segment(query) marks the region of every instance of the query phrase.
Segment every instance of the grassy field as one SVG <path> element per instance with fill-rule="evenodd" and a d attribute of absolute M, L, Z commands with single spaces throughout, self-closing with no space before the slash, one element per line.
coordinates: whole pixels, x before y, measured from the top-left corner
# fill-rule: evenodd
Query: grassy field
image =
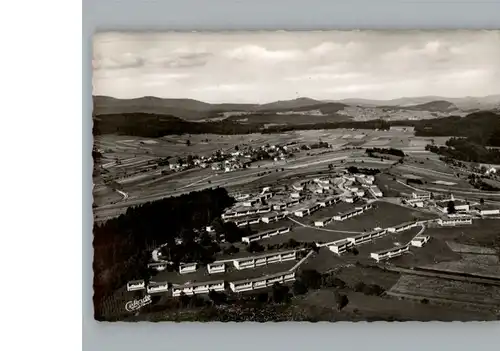
<path fill-rule="evenodd" d="M 440 299 L 445 299 L 451 302 L 455 302 L 471 304 L 478 304 L 493 307 L 500 307 L 500 287 L 477 284 L 460 281 L 447 280 L 443 279 L 410 275 L 403 275 L 390 291 L 397 294 L 401 294 L 413 296 L 417 298 Z"/>
<path fill-rule="evenodd" d="M 365 212 L 359 215 L 343 221 L 333 221 L 327 226 L 324 228 L 329 229 L 352 231 L 357 231 L 361 232 L 365 230 L 370 231 L 377 227 L 385 228 L 410 221 L 430 219 L 436 217 L 429 214 L 407 208 L 386 202 L 379 201 L 374 204 L 376 207 L 365 211 Z"/>
<path fill-rule="evenodd" d="M 500 242 L 500 234 L 499 230 L 500 226 L 500 221 L 493 219 L 485 219 L 481 220 L 474 220 L 472 225 L 467 225 L 454 227 L 442 228 L 438 227 L 434 228 L 428 228 L 425 233 L 435 238 L 441 239 L 447 241 L 451 241 L 462 244 L 477 246 L 483 246 L 488 248 L 495 249 L 498 253 Z"/>

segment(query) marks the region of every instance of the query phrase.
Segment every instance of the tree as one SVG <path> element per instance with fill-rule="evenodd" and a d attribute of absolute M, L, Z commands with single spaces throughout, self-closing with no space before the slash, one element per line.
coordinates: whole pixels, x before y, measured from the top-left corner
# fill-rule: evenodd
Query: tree
<path fill-rule="evenodd" d="M 480 198 L 480 204 L 483 205 L 484 205 L 485 201 L 483 198 Z"/>
<path fill-rule="evenodd" d="M 328 166 L 329 170 L 332 170 L 334 166 L 332 165 L 334 164 L 329 164 Z"/>
<path fill-rule="evenodd" d="M 337 291 L 335 291 L 334 298 L 337 306 L 337 310 L 340 311 L 347 305 L 349 301 L 346 295 L 343 295 L 341 294 Z"/>
<path fill-rule="evenodd" d="M 306 285 L 301 281 L 300 280 L 296 280 L 293 284 L 293 291 L 294 295 L 301 295 L 306 294 L 308 290 Z"/>
<path fill-rule="evenodd" d="M 239 148 L 237 144 L 234 148 L 236 150 L 234 151 L 239 151 Z"/>
<path fill-rule="evenodd" d="M 188 140 L 190 139 L 186 140 L 186 146 L 190 146 L 191 144 L 190 140 Z"/>
<path fill-rule="evenodd" d="M 456 213 L 456 211 L 454 201 L 449 201 L 447 205 L 447 212 L 448 214 L 452 214 Z"/>
<path fill-rule="evenodd" d="M 301 272 L 300 280 L 305 284 L 307 288 L 314 289 L 319 289 L 321 285 L 322 278 L 321 274 L 317 271 L 313 269 L 307 269 Z"/>
<path fill-rule="evenodd" d="M 289 288 L 286 286 L 281 285 L 281 284 L 277 282 L 273 284 L 272 289 L 272 298 L 275 303 L 280 303 L 287 302 L 289 298 Z"/>

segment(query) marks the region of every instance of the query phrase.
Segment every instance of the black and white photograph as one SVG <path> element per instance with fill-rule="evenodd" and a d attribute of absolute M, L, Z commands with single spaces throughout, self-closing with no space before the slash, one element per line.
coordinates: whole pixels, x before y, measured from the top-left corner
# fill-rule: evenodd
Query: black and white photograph
<path fill-rule="evenodd" d="M 500 30 L 352 30 L 344 31 L 106 32 L 94 34 L 92 59 L 93 141 L 93 303 L 95 320 L 109 322 L 240 322 L 485 321 L 500 320 Z"/>

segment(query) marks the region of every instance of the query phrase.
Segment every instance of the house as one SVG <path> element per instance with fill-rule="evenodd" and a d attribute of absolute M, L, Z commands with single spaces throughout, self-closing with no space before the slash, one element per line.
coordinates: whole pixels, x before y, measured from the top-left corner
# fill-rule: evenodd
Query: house
<path fill-rule="evenodd" d="M 378 197 L 383 197 L 383 194 L 377 186 L 372 185 L 372 186 L 369 187 L 368 190 L 373 196 Z"/>
<path fill-rule="evenodd" d="M 327 246 L 329 250 L 339 255 L 346 252 L 349 248 L 353 246 L 352 242 L 346 239 L 340 239 L 342 240 L 335 241 L 331 243 L 326 244 L 325 246 Z"/>
<path fill-rule="evenodd" d="M 327 217 L 314 221 L 314 225 L 317 227 L 323 227 L 327 225 L 332 221 L 332 217 Z"/>
<path fill-rule="evenodd" d="M 233 264 L 236 269 L 240 270 L 244 269 L 255 268 L 256 266 L 267 265 L 267 264 L 283 262 L 296 259 L 297 254 L 301 250 L 289 250 L 287 251 L 269 253 L 261 255 L 236 259 L 233 260 Z"/>
<path fill-rule="evenodd" d="M 242 237 L 242 242 L 247 243 L 249 243 L 253 241 L 256 241 L 269 238 L 273 236 L 283 234 L 291 231 L 291 227 L 287 226 L 289 227 L 282 227 L 265 231 L 244 237 Z"/>
<path fill-rule="evenodd" d="M 168 265 L 167 262 L 163 262 L 159 261 L 160 262 L 156 262 L 148 263 L 147 266 L 148 268 L 157 270 L 158 271 L 162 271 L 166 269 Z"/>
<path fill-rule="evenodd" d="M 262 217 L 261 216 L 261 221 L 265 223 L 270 223 L 278 221 L 285 218 L 286 217 L 285 213 L 271 213 L 273 214 L 266 215 Z"/>
<path fill-rule="evenodd" d="M 357 200 L 357 196 L 348 195 L 346 196 L 345 196 L 343 200 L 345 201 L 343 202 L 349 203 L 353 203 Z"/>
<path fill-rule="evenodd" d="M 286 209 L 287 205 L 286 203 L 278 203 L 276 204 L 272 204 L 272 210 L 278 211 L 282 211 L 282 210 Z"/>
<path fill-rule="evenodd" d="M 229 284 L 232 291 L 237 293 L 247 291 L 265 288 L 270 287 L 275 283 L 281 283 L 283 284 L 295 281 L 295 272 L 285 271 L 287 272 L 283 272 L 265 276 L 243 280 L 230 282 Z"/>
<path fill-rule="evenodd" d="M 415 199 L 414 198 L 410 199 L 404 200 L 405 203 L 410 206 L 415 207 L 421 208 L 424 207 L 424 201 L 421 199 Z"/>
<path fill-rule="evenodd" d="M 301 194 L 298 192 L 292 192 L 290 195 L 291 197 L 297 199 L 301 197 Z"/>
<path fill-rule="evenodd" d="M 386 234 L 388 230 L 384 229 L 379 229 L 381 230 L 377 230 L 367 233 L 360 234 L 356 236 L 346 238 L 345 240 L 348 240 L 353 245 L 359 245 L 364 243 L 369 242 L 374 239 L 378 238 Z"/>
<path fill-rule="evenodd" d="M 463 201 L 455 200 L 451 202 L 453 202 L 455 211 L 460 212 L 467 212 L 471 209 L 468 203 Z M 448 205 L 449 201 L 438 201 L 440 202 L 436 202 L 436 206 L 438 210 L 439 210 L 443 213 L 448 213 Z"/>
<path fill-rule="evenodd" d="M 498 208 L 482 206 L 476 206 L 474 209 L 479 215 L 484 216 L 492 215 L 496 215 L 500 214 L 500 209 Z"/>
<path fill-rule="evenodd" d="M 329 197 L 328 198 L 318 201 L 318 203 L 320 206 L 321 207 L 326 207 L 330 206 L 339 202 L 340 200 L 339 198 Z"/>
<path fill-rule="evenodd" d="M 177 285 L 172 287 L 172 296 L 177 297 L 183 293 L 187 295 L 202 294 L 209 294 L 210 290 L 219 291 L 225 291 L 225 284 L 223 280 L 217 280 L 219 281 L 202 282 L 198 282 L 182 285 Z"/>
<path fill-rule="evenodd" d="M 133 281 L 129 281 L 127 284 L 127 291 L 131 291 L 144 290 L 145 288 L 145 281 L 143 280 L 135 280 Z"/>
<path fill-rule="evenodd" d="M 169 283 L 167 282 L 150 282 L 147 287 L 147 293 L 154 293 L 165 292 L 169 290 Z"/>
<path fill-rule="evenodd" d="M 457 216 L 459 217 L 443 218 L 439 218 L 437 221 L 438 224 L 442 226 L 452 226 L 461 225 L 472 224 L 472 218 L 468 216 Z"/>
<path fill-rule="evenodd" d="M 392 258 L 400 256 L 409 251 L 409 244 L 404 246 L 395 247 L 393 248 L 376 252 L 370 254 L 370 257 L 374 259 L 378 262 Z"/>
<path fill-rule="evenodd" d="M 356 206 L 355 209 L 359 209 L 366 210 L 371 209 L 373 208 L 373 204 L 369 203 L 370 204 L 365 204 L 360 206 Z"/>
<path fill-rule="evenodd" d="M 333 219 L 337 221 L 342 221 L 344 220 L 360 214 L 364 212 L 364 210 L 362 209 L 355 209 L 348 211 L 339 213 L 333 216 Z"/>
<path fill-rule="evenodd" d="M 211 226 L 206 226 L 206 232 L 211 233 L 215 232 L 214 228 Z"/>
<path fill-rule="evenodd" d="M 254 206 L 255 205 L 259 202 L 257 199 L 249 199 L 251 200 L 247 200 L 243 202 L 243 206 L 250 207 Z"/>
<path fill-rule="evenodd" d="M 387 232 L 388 231 L 392 233 L 396 233 L 410 229 L 415 227 L 419 224 L 416 222 L 405 222 L 405 223 L 392 227 L 387 228 Z"/>
<path fill-rule="evenodd" d="M 195 272 L 197 269 L 197 263 L 181 263 L 179 266 L 179 273 L 181 274 L 185 274 Z"/>
<path fill-rule="evenodd" d="M 258 214 L 262 213 L 266 213 L 271 211 L 271 207 L 267 206 L 266 207 L 262 207 L 257 209 L 256 213 Z"/>
<path fill-rule="evenodd" d="M 413 191 L 412 196 L 414 199 L 426 200 L 430 200 L 431 196 L 431 193 L 427 192 L 414 192 Z"/>
<path fill-rule="evenodd" d="M 364 190 L 360 189 L 356 191 L 355 194 L 355 195 L 359 197 L 363 197 L 365 194 Z"/>
<path fill-rule="evenodd" d="M 414 238 L 413 238 L 410 243 L 413 246 L 418 247 L 422 247 L 430 240 L 430 236 L 418 236 Z"/>
<path fill-rule="evenodd" d="M 226 264 L 223 262 L 214 262 L 207 264 L 207 270 L 209 274 L 223 273 L 225 272 Z"/>

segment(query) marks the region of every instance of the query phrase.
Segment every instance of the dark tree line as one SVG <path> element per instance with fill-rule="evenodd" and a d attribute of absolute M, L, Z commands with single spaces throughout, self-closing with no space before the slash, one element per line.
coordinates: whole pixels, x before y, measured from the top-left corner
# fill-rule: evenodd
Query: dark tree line
<path fill-rule="evenodd" d="M 426 150 L 433 152 L 447 158 L 455 159 L 468 162 L 491 163 L 495 164 L 500 163 L 500 151 L 493 149 L 491 150 L 469 138 L 452 138 L 446 142 L 446 146 L 427 145 Z"/>
<path fill-rule="evenodd" d="M 400 157 L 404 157 L 405 155 L 403 151 L 398 149 L 392 148 L 370 148 L 366 149 L 366 153 L 370 156 L 368 157 L 374 157 L 373 154 L 375 153 L 382 154 L 386 154 Z"/>

